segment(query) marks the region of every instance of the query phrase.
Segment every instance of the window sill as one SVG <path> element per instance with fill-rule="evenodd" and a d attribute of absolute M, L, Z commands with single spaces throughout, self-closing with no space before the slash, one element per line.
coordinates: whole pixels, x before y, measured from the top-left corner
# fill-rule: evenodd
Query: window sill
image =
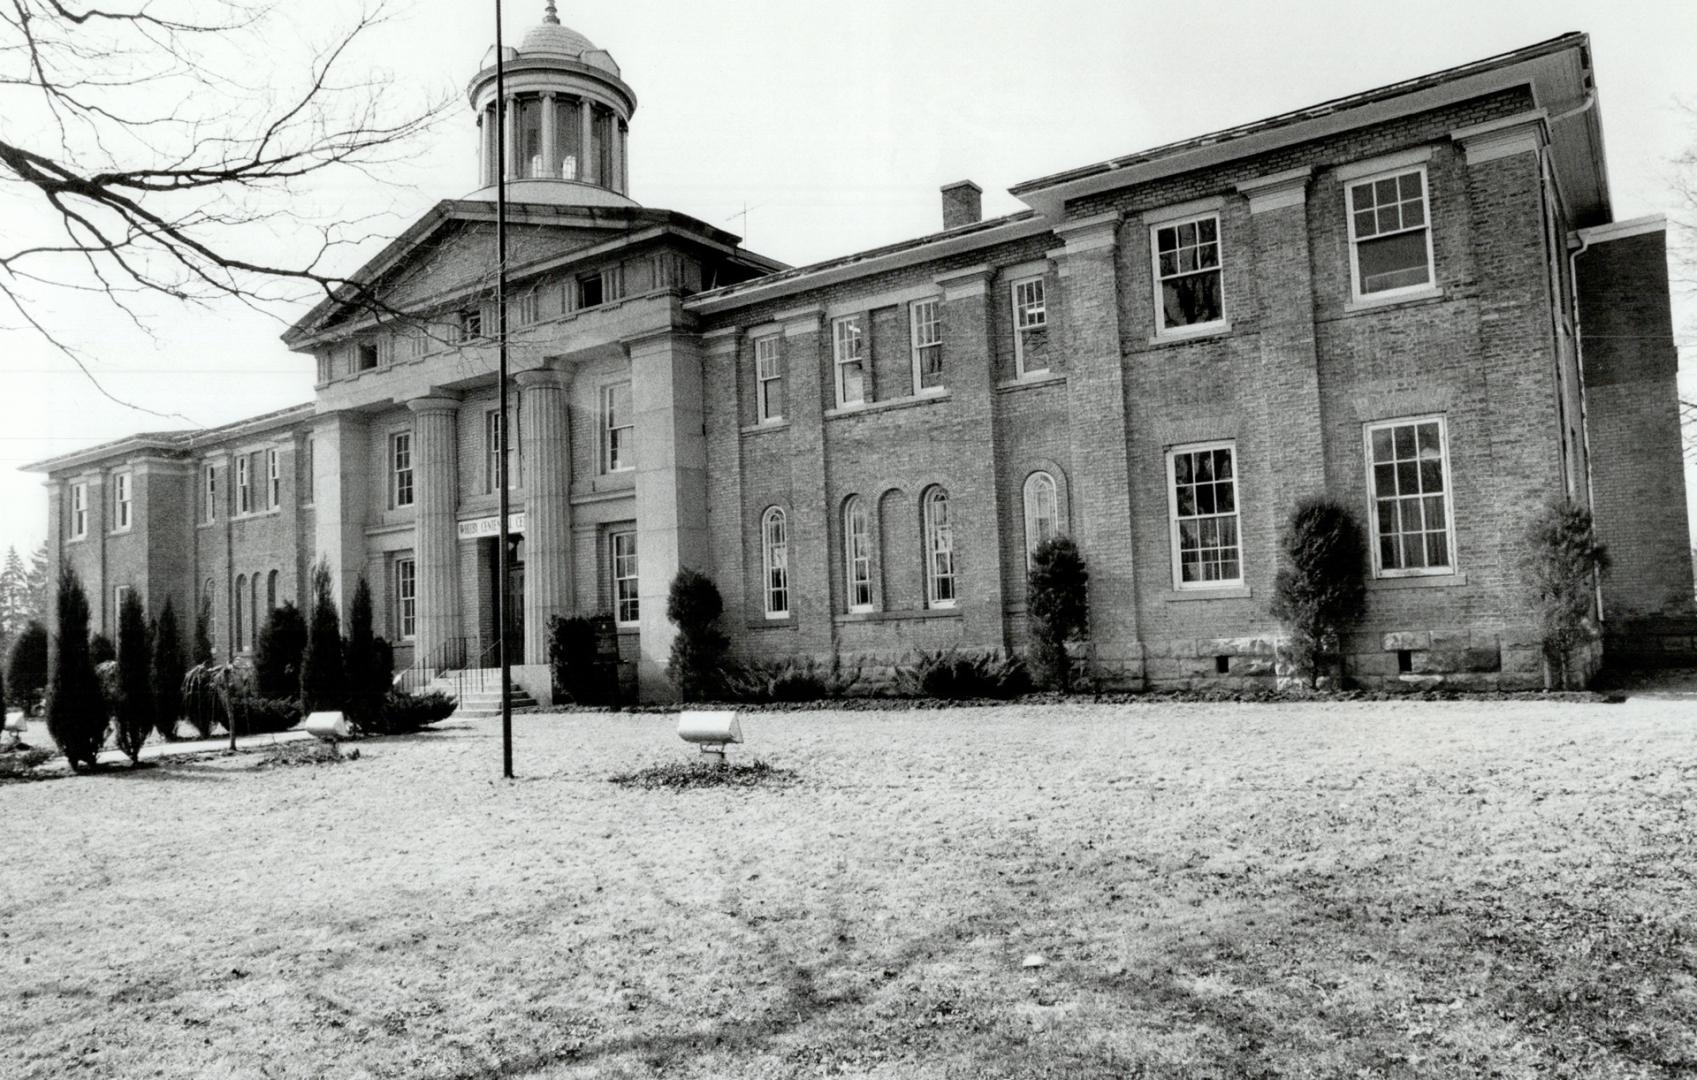
<path fill-rule="evenodd" d="M 1251 587 L 1239 585 L 1214 588 L 1202 588 L 1185 590 L 1171 589 L 1163 596 L 1167 603 L 1235 599 L 1247 599 L 1253 596 Z"/>
<path fill-rule="evenodd" d="M 242 522 L 275 516 L 281 514 L 281 506 L 265 510 L 255 511 L 234 515 L 229 519 L 233 522 Z"/>
<path fill-rule="evenodd" d="M 962 613 L 960 608 L 930 608 L 893 611 L 882 611 L 838 613 L 833 616 L 833 622 L 838 625 L 868 622 L 881 622 L 931 619 L 960 618 Z"/>
<path fill-rule="evenodd" d="M 1410 589 L 1439 588 L 1465 586 L 1468 582 L 1467 574 L 1451 572 L 1438 574 L 1426 574 L 1392 577 L 1379 577 L 1370 579 L 1364 584 L 1369 591 L 1393 591 Z"/>
<path fill-rule="evenodd" d="M 109 531 L 108 536 L 119 536 L 128 534 L 133 531 L 133 526 L 120 527 Z"/>
<path fill-rule="evenodd" d="M 743 435 L 761 434 L 787 430 L 790 426 L 788 419 L 780 418 L 749 425 L 745 425 L 739 428 L 739 433 Z"/>
<path fill-rule="evenodd" d="M 930 404 L 948 400 L 951 395 L 945 387 L 942 391 L 933 391 L 922 394 L 877 401 L 857 403 L 825 410 L 823 414 L 825 419 L 834 419 Z"/>
<path fill-rule="evenodd" d="M 1191 327 L 1158 331 L 1149 339 L 1149 347 L 1180 345 L 1227 335 L 1232 331 L 1232 324 L 1228 321 Z"/>
<path fill-rule="evenodd" d="M 747 620 L 747 629 L 752 630 L 762 630 L 793 629 L 797 625 L 795 619 L 790 614 L 782 617 L 773 617 Z"/>
<path fill-rule="evenodd" d="M 1359 297 L 1346 302 L 1343 308 L 1344 315 L 1384 309 L 1406 304 L 1415 304 L 1443 300 L 1446 294 L 1442 287 L 1433 286 L 1416 291 L 1393 293 L 1380 296 Z"/>
<path fill-rule="evenodd" d="M 1040 372 L 1035 372 L 1009 380 L 1001 381 L 994 386 L 997 391 L 1012 391 L 1066 383 L 1068 378 L 1065 373 L 1047 370 Z"/>
<path fill-rule="evenodd" d="M 81 543 L 87 541 L 89 535 L 85 534 L 74 536 L 66 538 L 65 543 L 69 544 L 74 543 Z"/>

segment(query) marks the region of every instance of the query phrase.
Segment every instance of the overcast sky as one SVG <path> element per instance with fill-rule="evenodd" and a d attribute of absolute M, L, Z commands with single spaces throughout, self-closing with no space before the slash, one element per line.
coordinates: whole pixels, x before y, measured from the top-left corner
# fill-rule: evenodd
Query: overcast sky
<path fill-rule="evenodd" d="M 967 177 L 984 187 L 986 215 L 1018 209 L 1005 188 L 1023 180 L 1459 64 L 1577 29 L 1591 34 L 1616 220 L 1672 209 L 1670 160 L 1697 141 L 1697 125 L 1674 102 L 1697 103 L 1697 2 L 1672 0 L 1626 5 L 1539 0 L 1413 4 L 1219 2 L 1180 4 L 1119 0 L 871 0 L 830 4 L 785 0 L 626 0 L 592 3 L 561 0 L 561 20 L 613 53 L 639 100 L 629 142 L 632 195 L 644 205 L 678 210 L 738 233 L 757 251 L 796 265 L 934 231 L 940 226 L 938 185 Z M 311 399 L 311 363 L 281 346 L 279 319 L 240 308 L 156 309 L 153 339 L 95 297 L 68 294 L 50 311 L 58 330 L 88 350 L 107 389 L 135 405 L 209 426 Z M 453 95 L 458 107 L 380 182 L 357 176 L 295 196 L 313 206 L 343 205 L 351 215 L 383 214 L 376 227 L 392 236 L 436 202 L 474 188 L 474 126 L 463 90 L 493 36 L 493 2 L 417 0 L 375 33 L 375 56 L 404 91 Z M 0 329 L 0 545 L 32 550 L 45 536 L 46 502 L 38 476 L 16 472 L 18 465 L 135 432 L 188 425 L 109 403 L 66 359 L 23 330 Z M 276 33 L 319 39 L 349 18 L 349 0 L 292 0 Z M 1686 396 L 1697 400 L 1697 319 L 1688 300 L 1678 312 Z M 513 43 L 542 16 L 542 0 L 506 0 L 507 38 Z M 290 75 L 265 69 L 284 49 L 258 48 L 253 60 L 255 85 Z M 346 272 L 375 250 L 369 244 L 334 268 Z M 15 116 L 0 93 L 0 118 Z"/>

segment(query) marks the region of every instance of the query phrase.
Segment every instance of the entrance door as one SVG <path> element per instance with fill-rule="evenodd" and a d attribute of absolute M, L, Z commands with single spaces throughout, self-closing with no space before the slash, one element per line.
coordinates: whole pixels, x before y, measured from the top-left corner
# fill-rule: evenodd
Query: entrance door
<path fill-rule="evenodd" d="M 508 568 L 509 589 L 507 593 L 509 605 L 506 615 L 506 648 L 511 664 L 525 664 L 524 649 L 524 565 L 522 561 L 509 561 Z"/>

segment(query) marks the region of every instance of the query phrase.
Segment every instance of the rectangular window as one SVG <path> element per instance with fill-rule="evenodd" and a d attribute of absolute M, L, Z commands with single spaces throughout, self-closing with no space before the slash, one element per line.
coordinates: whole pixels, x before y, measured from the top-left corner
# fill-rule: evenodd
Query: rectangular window
<path fill-rule="evenodd" d="M 1222 278 L 1218 215 L 1206 215 L 1198 218 L 1161 224 L 1152 228 L 1156 305 L 1160 332 L 1179 331 L 1194 327 L 1208 327 L 1223 323 Z"/>
<path fill-rule="evenodd" d="M 758 422 L 764 423 L 781 420 L 783 416 L 783 383 L 780 347 L 781 339 L 777 334 L 756 339 L 754 343 L 757 389 L 756 393 Z"/>
<path fill-rule="evenodd" d="M 243 454 L 236 457 L 236 513 L 241 514 L 251 513 L 252 508 L 252 498 L 250 468 L 251 464 L 249 455 Z"/>
<path fill-rule="evenodd" d="M 268 507 L 275 508 L 280 505 L 280 458 L 279 451 L 275 448 L 267 450 L 268 494 Z"/>
<path fill-rule="evenodd" d="M 1372 509 L 1376 574 L 1385 577 L 1453 573 L 1453 526 L 1449 494 L 1446 429 L 1443 417 L 1427 417 L 1366 425 L 1366 442 Z"/>
<path fill-rule="evenodd" d="M 414 476 L 411 449 L 411 432 L 398 432 L 391 435 L 391 505 L 396 508 L 411 506 L 414 502 Z"/>
<path fill-rule="evenodd" d="M 639 620 L 637 534 L 632 531 L 610 533 L 610 554 L 613 596 L 616 622 L 624 626 L 635 626 Z"/>
<path fill-rule="evenodd" d="M 315 500 L 315 478 L 314 441 L 309 437 L 303 441 L 301 453 L 302 460 L 300 485 L 304 493 L 303 504 L 312 504 Z"/>
<path fill-rule="evenodd" d="M 458 338 L 461 343 L 467 343 L 475 341 L 483 336 L 483 321 L 481 309 L 464 309 L 458 313 Z"/>
<path fill-rule="evenodd" d="M 114 531 L 122 531 L 130 529 L 132 524 L 132 474 L 125 472 L 113 474 L 113 489 Z"/>
<path fill-rule="evenodd" d="M 577 309 L 597 307 L 618 298 L 618 273 L 616 269 L 611 269 L 580 276 L 577 280 Z"/>
<path fill-rule="evenodd" d="M 910 305 L 910 318 L 914 387 L 915 392 L 942 387 L 943 383 L 941 319 L 939 300 L 932 298 L 915 302 Z"/>
<path fill-rule="evenodd" d="M 1389 295 L 1428 288 L 1433 282 L 1431 238 L 1428 223 L 1425 167 L 1418 168 L 1349 184 L 1349 223 L 1356 298 Z"/>
<path fill-rule="evenodd" d="M 860 403 L 865 400 L 865 339 L 860 316 L 850 316 L 834 320 L 833 328 L 835 381 L 837 406 L 843 406 Z"/>
<path fill-rule="evenodd" d="M 371 370 L 377 368 L 379 363 L 379 356 L 378 347 L 375 343 L 365 342 L 356 344 L 356 371 L 362 371 Z"/>
<path fill-rule="evenodd" d="M 416 638 L 416 564 L 413 558 L 402 558 L 395 561 L 395 590 L 396 634 L 402 641 Z"/>
<path fill-rule="evenodd" d="M 1036 343 L 1046 334 L 1047 321 L 1045 281 L 1041 275 L 1015 281 L 1011 283 L 1016 371 L 1020 375 L 1048 370 L 1047 361 L 1028 356 L 1029 346 Z"/>
<path fill-rule="evenodd" d="M 501 429 L 501 415 L 499 409 L 488 409 L 485 414 L 485 494 L 499 491 L 499 472 Z M 507 446 L 508 482 L 509 491 L 522 486 L 522 459 L 519 453 L 517 424 Z"/>
<path fill-rule="evenodd" d="M 203 522 L 212 524 L 216 519 L 216 503 L 217 489 L 215 464 L 208 463 L 203 466 Z"/>
<path fill-rule="evenodd" d="M 1242 580 L 1234 448 L 1230 442 L 1174 448 L 1168 455 L 1169 487 L 1174 584 L 1178 590 L 1240 585 Z"/>
<path fill-rule="evenodd" d="M 631 407 L 631 383 L 625 382 L 602 387 L 601 395 L 602 431 L 601 448 L 603 474 L 634 468 L 634 420 Z"/>
<path fill-rule="evenodd" d="M 70 489 L 69 532 L 69 539 L 76 540 L 86 538 L 88 531 L 88 484 L 85 482 L 73 484 Z"/>

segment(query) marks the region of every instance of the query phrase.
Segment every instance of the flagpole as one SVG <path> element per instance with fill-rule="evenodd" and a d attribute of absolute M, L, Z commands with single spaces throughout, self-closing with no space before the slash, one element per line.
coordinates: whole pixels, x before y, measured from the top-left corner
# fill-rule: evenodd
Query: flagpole
<path fill-rule="evenodd" d="M 504 50 L 500 0 L 494 0 L 496 28 L 496 298 L 499 391 L 498 412 L 499 451 L 498 456 L 499 517 L 496 601 L 496 622 L 501 682 L 503 777 L 514 778 L 512 741 L 510 631 L 509 513 L 510 505 L 508 466 L 509 449 L 508 360 L 508 315 L 506 301 L 506 159 L 505 130 L 509 105 L 504 92 Z"/>

